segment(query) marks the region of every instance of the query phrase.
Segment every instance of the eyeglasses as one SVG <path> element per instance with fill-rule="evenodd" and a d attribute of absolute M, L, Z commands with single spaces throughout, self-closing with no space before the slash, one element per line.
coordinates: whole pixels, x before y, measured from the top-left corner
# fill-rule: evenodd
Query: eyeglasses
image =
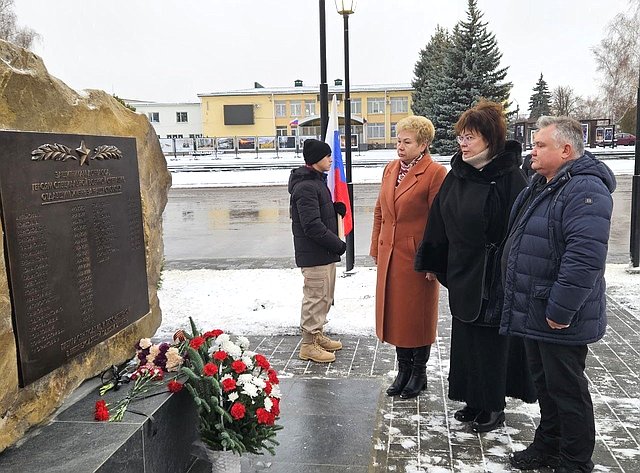
<path fill-rule="evenodd" d="M 459 144 L 463 144 L 465 142 L 469 144 L 470 143 L 474 141 L 477 137 L 470 135 L 463 136 L 459 135 L 455 137 L 457 138 L 456 139 Z"/>

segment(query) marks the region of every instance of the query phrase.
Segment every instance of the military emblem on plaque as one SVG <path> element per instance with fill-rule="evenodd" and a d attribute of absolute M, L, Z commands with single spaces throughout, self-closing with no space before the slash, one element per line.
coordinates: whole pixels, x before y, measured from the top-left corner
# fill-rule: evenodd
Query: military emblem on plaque
<path fill-rule="evenodd" d="M 0 198 L 12 307 L 12 317 L 18 350 L 20 384 L 24 386 L 41 377 L 131 324 L 149 312 L 144 238 L 135 138 L 1 131 L 0 136 Z"/>

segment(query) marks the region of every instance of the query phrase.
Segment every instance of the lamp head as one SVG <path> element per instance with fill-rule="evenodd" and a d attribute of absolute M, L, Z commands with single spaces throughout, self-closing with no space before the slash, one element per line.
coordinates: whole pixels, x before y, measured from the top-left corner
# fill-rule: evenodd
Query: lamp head
<path fill-rule="evenodd" d="M 337 12 L 341 15 L 349 15 L 355 13 L 356 0 L 334 0 L 335 2 Z"/>

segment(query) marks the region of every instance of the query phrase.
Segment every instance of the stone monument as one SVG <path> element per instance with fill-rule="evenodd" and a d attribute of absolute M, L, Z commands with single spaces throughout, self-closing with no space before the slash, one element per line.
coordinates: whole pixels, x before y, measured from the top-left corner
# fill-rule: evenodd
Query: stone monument
<path fill-rule="evenodd" d="M 61 301 L 73 300 L 73 306 L 80 318 L 75 335 L 59 333 L 61 329 L 49 331 L 45 338 L 35 340 L 36 349 L 49 348 L 50 335 L 56 339 L 62 355 L 55 364 L 31 372 L 22 365 L 16 340 L 23 340 L 14 330 L 12 313 L 24 312 L 29 290 L 36 275 L 23 270 L 12 284 L 24 285 L 22 292 L 13 290 L 14 305 L 11 300 L 9 269 L 5 265 L 48 255 L 50 242 L 42 242 L 32 230 L 44 218 L 59 218 L 26 211 L 14 219 L 15 227 L 2 234 L 10 251 L 0 259 L 0 371 L 0 451 L 18 441 L 30 427 L 46 421 L 67 396 L 87 378 L 97 375 L 108 366 L 121 363 L 133 355 L 133 347 L 138 338 L 153 336 L 161 321 L 157 292 L 163 256 L 162 215 L 171 181 L 156 135 L 147 118 L 128 109 L 107 93 L 95 90 L 76 92 L 48 73 L 41 59 L 35 54 L 0 40 L 0 130 L 39 132 L 18 135 L 36 137 L 33 158 L 37 161 L 39 145 L 62 145 L 78 158 L 75 163 L 89 159 L 95 151 L 116 152 L 99 146 L 112 146 L 130 156 L 133 149 L 137 155 L 137 177 L 139 181 L 142 222 L 136 237 L 135 205 L 125 203 L 125 226 L 134 223 L 125 239 L 129 245 L 141 244 L 137 264 L 146 264 L 146 284 L 140 277 L 136 281 L 134 312 L 146 312 L 130 318 L 115 310 L 102 325 L 95 318 L 108 297 L 88 290 L 80 279 L 95 274 L 84 259 L 87 247 L 72 247 L 70 255 L 73 270 L 55 277 L 69 278 L 68 285 L 75 288 L 73 293 L 65 294 L 56 290 L 42 301 L 40 292 L 30 300 L 35 311 L 38 303 L 49 304 L 47 313 L 54 322 L 63 308 Z M 92 256 L 107 266 L 118 254 L 114 241 L 114 225 L 123 226 L 97 197 L 90 207 L 56 204 L 48 207 L 67 208 L 59 229 L 54 220 L 48 223 L 59 231 L 82 232 L 91 218 L 91 225 L 102 225 L 100 234 L 109 238 L 95 237 Z M 29 183 L 32 187 L 24 196 L 39 199 L 65 199 L 64 195 L 46 187 L 65 181 L 88 178 L 103 179 L 106 187 L 99 192 L 117 193 L 116 186 L 133 178 L 108 167 L 88 165 L 99 174 L 73 172 L 65 167 L 47 169 L 46 174 L 53 177 Z M 86 135 L 87 143 L 42 142 L 43 133 L 65 134 Z M 93 327 L 102 327 L 105 339 L 83 336 Z M 9 156 L 4 141 L 0 152 L 1 170 Z M 137 263 L 133 261 L 118 261 L 114 268 Z M 36 244 L 26 252 L 25 242 L 30 239 Z M 107 291 L 124 291 L 123 287 L 113 287 Z M 26 337 L 35 335 L 27 330 Z"/>

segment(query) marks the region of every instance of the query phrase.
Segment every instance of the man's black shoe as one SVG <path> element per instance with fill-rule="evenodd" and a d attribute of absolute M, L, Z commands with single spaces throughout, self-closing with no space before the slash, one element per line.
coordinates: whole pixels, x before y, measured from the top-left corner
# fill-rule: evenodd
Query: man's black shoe
<path fill-rule="evenodd" d="M 554 469 L 554 473 L 583 473 L 583 470 L 576 468 L 564 466 L 560 466 Z"/>
<path fill-rule="evenodd" d="M 523 470 L 531 470 L 546 467 L 557 468 L 559 464 L 559 456 L 551 455 L 538 451 L 532 444 L 524 450 L 513 453 L 509 459 L 511 465 L 515 468 Z"/>

